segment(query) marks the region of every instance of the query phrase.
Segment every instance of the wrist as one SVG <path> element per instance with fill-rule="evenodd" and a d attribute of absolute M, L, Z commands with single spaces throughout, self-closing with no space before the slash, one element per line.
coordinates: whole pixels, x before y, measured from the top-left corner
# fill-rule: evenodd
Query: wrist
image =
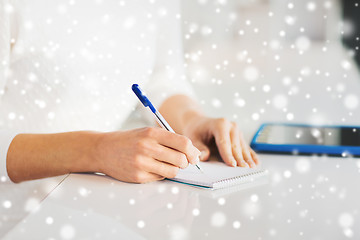
<path fill-rule="evenodd" d="M 197 110 L 194 110 L 193 109 L 186 111 L 183 115 L 183 124 L 182 135 L 189 127 L 191 128 L 201 122 L 205 119 L 207 118 L 203 113 Z"/>
<path fill-rule="evenodd" d="M 102 169 L 98 151 L 99 147 L 98 146 L 104 133 L 85 131 L 80 133 L 78 141 L 79 145 L 77 147 L 78 157 L 77 161 L 73 161 L 78 163 L 76 164 L 72 164 L 71 169 L 70 167 L 70 172 L 98 172 Z"/>

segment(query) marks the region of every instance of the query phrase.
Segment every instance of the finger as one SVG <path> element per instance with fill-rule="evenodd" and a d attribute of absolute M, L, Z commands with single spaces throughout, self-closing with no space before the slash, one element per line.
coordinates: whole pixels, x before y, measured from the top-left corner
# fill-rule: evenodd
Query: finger
<path fill-rule="evenodd" d="M 171 148 L 169 148 L 159 144 L 156 144 L 152 149 L 153 153 L 152 151 L 151 157 L 160 161 L 168 163 L 183 169 L 187 167 L 189 163 L 185 154 L 182 153 Z"/>
<path fill-rule="evenodd" d="M 220 155 L 226 164 L 227 164 L 234 167 L 238 165 L 232 153 L 230 135 L 230 123 L 224 120 L 220 120 L 215 127 L 215 130 L 213 134 L 215 138 L 215 141 L 219 151 Z"/>
<path fill-rule="evenodd" d="M 182 135 L 170 132 L 164 129 L 159 129 L 154 135 L 155 138 L 158 142 L 160 144 L 178 151 L 186 155 L 188 162 L 192 163 L 193 164 L 197 164 L 198 158 L 198 157 L 201 153 L 192 143 L 190 139 Z"/>
<path fill-rule="evenodd" d="M 167 163 L 154 159 L 150 159 L 142 164 L 144 165 L 144 170 L 147 172 L 153 173 L 164 177 L 167 178 L 174 178 L 177 174 L 179 170 L 179 168 Z"/>
<path fill-rule="evenodd" d="M 194 141 L 194 146 L 201 152 L 200 159 L 200 161 L 207 161 L 209 159 L 210 155 L 210 150 L 204 143 L 200 141 L 196 141 L 195 143 Z"/>
<path fill-rule="evenodd" d="M 234 157 L 237 162 L 237 165 L 243 167 L 247 167 L 248 165 L 245 161 L 243 157 L 242 150 L 242 146 L 240 140 L 240 135 L 237 127 L 236 124 L 233 124 L 230 132 L 231 144 L 232 148 L 232 152 Z"/>
<path fill-rule="evenodd" d="M 252 158 L 251 154 L 249 150 L 250 148 L 246 143 L 241 133 L 240 135 L 240 142 L 242 146 L 242 154 L 246 163 L 252 168 L 256 166 Z"/>
<path fill-rule="evenodd" d="M 146 183 L 156 181 L 163 180 L 164 178 L 164 177 L 154 173 L 149 172 L 145 172 L 143 171 L 136 174 L 135 175 L 133 181 L 130 182 L 139 183 Z"/>
<path fill-rule="evenodd" d="M 258 165 L 259 165 L 260 162 L 256 153 L 253 149 L 250 148 L 250 150 L 249 148 L 252 158 L 257 166 Z"/>

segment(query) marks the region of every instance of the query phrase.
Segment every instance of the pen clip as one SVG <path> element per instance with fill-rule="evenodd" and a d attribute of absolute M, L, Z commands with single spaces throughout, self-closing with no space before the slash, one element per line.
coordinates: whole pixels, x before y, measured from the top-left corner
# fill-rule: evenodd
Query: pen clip
<path fill-rule="evenodd" d="M 134 92 L 139 99 L 145 107 L 149 107 L 154 114 L 156 111 L 155 107 L 152 104 L 146 96 L 142 91 L 139 86 L 138 84 L 133 84 L 132 87 L 133 92 Z"/>

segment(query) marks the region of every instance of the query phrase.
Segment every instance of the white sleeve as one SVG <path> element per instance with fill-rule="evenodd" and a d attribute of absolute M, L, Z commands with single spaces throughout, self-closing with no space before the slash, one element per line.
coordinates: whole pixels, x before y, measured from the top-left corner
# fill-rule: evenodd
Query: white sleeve
<path fill-rule="evenodd" d="M 1 104 L 3 94 L 5 94 L 6 88 L 5 89 L 6 80 L 8 73 L 10 55 L 11 41 L 11 37 L 10 20 L 13 9 L 7 0 L 2 0 L 0 3 L 0 102 Z M 3 129 L 3 126 L 0 126 L 0 180 L 3 181 L 8 177 L 6 165 L 6 159 L 9 146 L 11 142 L 17 133 L 12 131 L 6 130 Z"/>
<path fill-rule="evenodd" d="M 156 55 L 155 66 L 154 66 L 150 81 L 144 86 L 144 90 L 155 107 L 159 108 L 165 99 L 173 95 L 180 94 L 186 95 L 192 98 L 195 98 L 195 94 L 190 83 L 187 81 L 184 69 L 183 52 L 182 42 L 181 23 L 182 20 L 181 15 L 180 1 L 176 0 L 159 0 L 156 5 L 155 13 L 157 17 L 157 28 Z M 144 117 L 154 123 L 154 117 L 149 114 L 145 114 Z"/>
<path fill-rule="evenodd" d="M 10 55 L 11 40 L 10 39 L 11 34 L 10 29 L 10 23 L 11 5 L 9 5 L 7 0 L 2 0 L 4 1 L 0 1 L 0 97 L 4 94 L 4 90 L 5 82 L 8 72 L 9 63 Z"/>
<path fill-rule="evenodd" d="M 0 175 L 1 181 L 5 181 L 4 180 L 8 181 L 9 179 L 7 171 L 6 162 L 7 155 L 8 149 L 13 139 L 17 134 L 16 132 L 4 130 L 0 130 Z M 4 178 L 5 176 L 5 180 Z"/>

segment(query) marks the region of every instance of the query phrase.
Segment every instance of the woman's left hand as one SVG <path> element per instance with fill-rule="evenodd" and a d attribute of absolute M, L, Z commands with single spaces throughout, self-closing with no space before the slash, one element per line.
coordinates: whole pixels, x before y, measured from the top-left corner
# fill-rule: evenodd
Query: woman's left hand
<path fill-rule="evenodd" d="M 209 160 L 210 152 L 209 144 L 214 141 L 223 161 L 230 166 L 250 167 L 254 167 L 260 163 L 256 154 L 245 141 L 241 132 L 235 122 L 231 122 L 223 118 L 218 118 L 218 119 L 201 116 L 195 116 L 189 120 L 183 129 L 183 134 L 191 139 L 195 147 L 197 147 L 201 152 L 200 160 L 204 161 Z"/>

